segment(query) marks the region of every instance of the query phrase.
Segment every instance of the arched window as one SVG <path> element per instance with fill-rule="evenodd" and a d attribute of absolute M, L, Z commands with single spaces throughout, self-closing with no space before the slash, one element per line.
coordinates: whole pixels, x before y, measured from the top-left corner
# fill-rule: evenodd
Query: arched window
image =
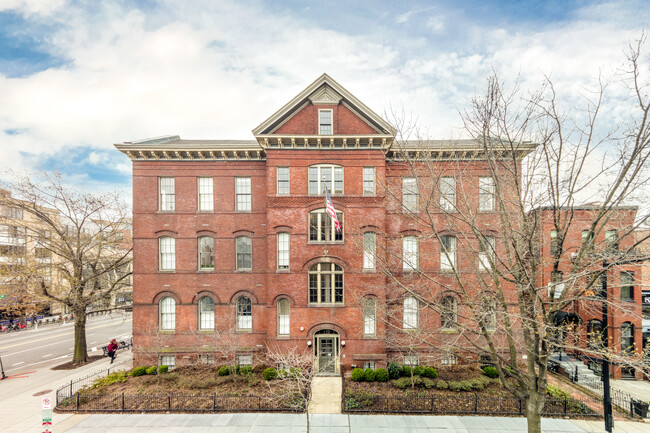
<path fill-rule="evenodd" d="M 159 302 L 159 325 L 161 330 L 175 330 L 175 300 L 170 297 L 163 297 Z"/>
<path fill-rule="evenodd" d="M 252 247 L 251 238 L 247 236 L 241 236 L 236 238 L 236 270 L 248 270 L 252 268 Z"/>
<path fill-rule="evenodd" d="M 277 304 L 278 326 L 278 336 L 286 336 L 290 335 L 290 305 L 288 299 L 280 299 Z"/>
<path fill-rule="evenodd" d="M 199 319 L 199 330 L 209 330 L 214 329 L 214 301 L 208 296 L 204 296 L 198 301 Z"/>
<path fill-rule="evenodd" d="M 455 298 L 451 296 L 445 296 L 441 302 L 441 327 L 444 329 L 455 329 L 457 324 L 457 302 Z"/>
<path fill-rule="evenodd" d="M 309 195 L 325 195 L 325 184 L 331 195 L 338 195 L 343 194 L 343 186 L 344 182 L 343 175 L 343 167 L 336 165 L 321 164 L 317 165 L 309 166 L 308 173 Z M 335 182 L 332 184 L 332 179 Z"/>
<path fill-rule="evenodd" d="M 587 324 L 587 347 L 592 350 L 598 350 L 602 349 L 603 345 L 603 326 L 601 321 L 596 319 L 591 319 Z"/>
<path fill-rule="evenodd" d="M 244 296 L 240 296 L 237 300 L 236 306 L 237 310 L 237 330 L 242 331 L 248 331 L 252 330 L 252 302 L 248 297 Z"/>
<path fill-rule="evenodd" d="M 483 324 L 488 331 L 493 331 L 496 327 L 496 302 L 493 297 L 489 296 L 482 299 L 481 304 L 481 315 L 480 319 Z"/>
<path fill-rule="evenodd" d="M 417 329 L 418 325 L 418 301 L 413 297 L 408 297 L 404 299 L 403 306 L 403 329 Z"/>
<path fill-rule="evenodd" d="M 341 231 L 339 232 L 336 228 L 331 216 L 327 214 L 325 208 L 312 211 L 309 214 L 309 242 L 343 242 L 344 220 L 344 216 L 342 212 L 336 212 L 337 218 L 341 226 Z"/>
<path fill-rule="evenodd" d="M 175 239 L 171 237 L 159 237 L 159 270 L 167 271 L 171 270 L 175 270 Z"/>
<path fill-rule="evenodd" d="M 198 254 L 199 270 L 214 270 L 214 238 L 206 236 L 198 237 Z"/>
<path fill-rule="evenodd" d="M 479 249 L 479 271 L 489 271 L 492 269 L 492 265 L 495 261 L 495 238 L 492 236 L 483 236 L 480 240 Z"/>
<path fill-rule="evenodd" d="M 365 232 L 363 235 L 363 269 L 375 269 L 376 240 L 376 234 L 373 232 Z"/>
<path fill-rule="evenodd" d="M 376 335 L 376 301 L 371 298 L 363 299 L 364 330 L 364 335 L 368 336 L 372 336 Z"/>
<path fill-rule="evenodd" d="M 313 304 L 320 304 L 343 303 L 343 268 L 333 263 L 319 263 L 312 266 L 309 270 L 309 302 Z"/>
<path fill-rule="evenodd" d="M 621 326 L 621 353 L 630 355 L 634 353 L 635 349 L 634 344 L 634 325 L 630 322 L 624 322 Z"/>
<path fill-rule="evenodd" d="M 453 236 L 440 236 L 441 244 L 441 253 L 440 262 L 441 270 L 446 271 L 450 271 L 454 269 L 456 265 L 456 238 Z"/>
<path fill-rule="evenodd" d="M 405 236 L 403 239 L 403 270 L 408 271 L 414 270 L 418 269 L 419 263 L 419 251 L 418 238 L 415 236 Z"/>

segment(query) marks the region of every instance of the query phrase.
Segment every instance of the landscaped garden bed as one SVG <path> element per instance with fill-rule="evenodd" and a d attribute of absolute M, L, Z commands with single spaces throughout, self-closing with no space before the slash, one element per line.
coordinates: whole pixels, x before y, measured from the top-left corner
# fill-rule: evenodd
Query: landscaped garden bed
<path fill-rule="evenodd" d="M 57 395 L 57 411 L 103 412 L 207 412 L 230 411 L 304 411 L 307 401 L 308 389 L 300 371 L 280 372 L 260 366 L 253 369 L 249 367 L 236 368 L 227 366 L 217 367 L 211 366 L 194 365 L 179 367 L 169 372 L 165 367 L 138 367 L 129 372 L 123 371 L 115 372 L 101 379 L 69 396 L 64 387 Z"/>
<path fill-rule="evenodd" d="M 475 365 L 444 366 L 439 368 L 427 367 L 406 367 L 390 364 L 388 369 L 368 370 L 355 369 L 351 377 L 345 379 L 344 388 L 343 411 L 353 413 L 411 413 L 458 414 L 525 415 L 526 410 L 524 402 L 514 397 L 503 388 L 496 377 L 496 370 L 489 367 L 483 371 Z M 550 387 L 544 410 L 544 416 L 561 416 L 584 417 L 599 416 L 598 412 L 592 409 L 594 402 L 579 401 L 557 388 Z"/>

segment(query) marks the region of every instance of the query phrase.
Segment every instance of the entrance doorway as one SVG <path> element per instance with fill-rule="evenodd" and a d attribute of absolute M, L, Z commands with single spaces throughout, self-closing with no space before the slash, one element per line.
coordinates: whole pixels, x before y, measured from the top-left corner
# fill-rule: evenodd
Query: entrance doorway
<path fill-rule="evenodd" d="M 315 370 L 317 374 L 326 375 L 333 375 L 340 374 L 340 340 L 339 335 L 336 331 L 330 330 L 322 330 L 314 333 L 314 358 Z"/>

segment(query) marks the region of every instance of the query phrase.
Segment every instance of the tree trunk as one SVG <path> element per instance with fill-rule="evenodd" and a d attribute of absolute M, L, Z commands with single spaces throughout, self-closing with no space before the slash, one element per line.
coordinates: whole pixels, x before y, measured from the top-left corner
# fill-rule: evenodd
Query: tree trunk
<path fill-rule="evenodd" d="M 527 419 L 528 433 L 541 433 L 541 413 L 542 413 L 545 401 L 545 394 L 541 394 L 532 390 L 529 397 L 526 401 L 526 411 Z"/>
<path fill-rule="evenodd" d="M 74 339 L 74 344 L 73 365 L 82 364 L 88 361 L 86 338 L 86 334 L 85 330 L 86 326 L 86 313 L 85 309 L 73 309 L 74 317 L 74 326 L 75 330 Z"/>

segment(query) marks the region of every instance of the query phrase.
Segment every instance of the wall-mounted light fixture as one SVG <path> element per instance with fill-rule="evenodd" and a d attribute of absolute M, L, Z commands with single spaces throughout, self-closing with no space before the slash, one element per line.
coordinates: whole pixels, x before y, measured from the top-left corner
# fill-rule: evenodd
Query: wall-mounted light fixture
<path fill-rule="evenodd" d="M 308 341 L 307 344 L 308 347 L 311 347 L 312 343 L 312 341 Z"/>
<path fill-rule="evenodd" d="M 344 342 L 346 341 L 341 341 L 341 346 L 344 347 L 346 343 Z"/>

